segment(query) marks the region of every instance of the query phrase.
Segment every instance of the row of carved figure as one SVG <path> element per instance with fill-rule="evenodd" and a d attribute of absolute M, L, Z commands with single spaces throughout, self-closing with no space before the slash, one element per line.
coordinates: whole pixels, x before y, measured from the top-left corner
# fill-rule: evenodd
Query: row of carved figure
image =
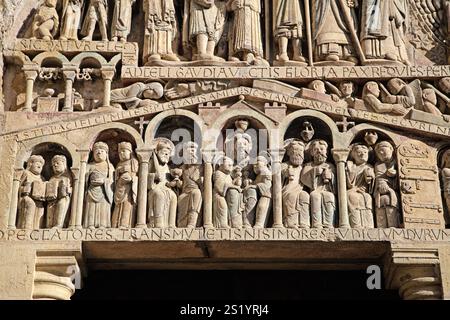
<path fill-rule="evenodd" d="M 376 63 L 397 62 L 410 65 L 407 49 L 409 5 L 407 0 L 274 0 L 273 5 L 273 36 L 278 45 L 277 61 L 284 64 L 290 60 L 300 63 L 313 59 L 318 63 L 352 65 L 359 62 L 366 63 L 368 59 Z M 218 62 L 228 61 L 267 65 L 264 59 L 261 17 L 263 13 L 261 0 L 185 0 L 183 12 L 177 12 L 173 0 L 144 0 L 142 9 L 145 13 L 144 59 L 147 63 L 176 62 L 183 60 Z M 84 17 L 81 34 L 85 36 L 84 40 L 92 40 L 97 24 L 103 41 L 108 40 L 108 27 L 111 22 L 111 40 L 116 41 L 127 41 L 132 25 L 132 11 L 135 0 L 62 0 L 60 39 L 78 39 L 78 30 L 83 13 Z M 32 31 L 35 38 L 50 40 L 58 34 L 59 24 L 59 16 L 56 8 L 58 0 L 46 0 L 37 12 L 33 22 Z M 176 43 L 178 38 L 182 39 L 184 56 L 180 57 L 177 53 Z M 114 12 L 111 20 L 108 16 L 108 7 L 114 1 Z M 182 30 L 179 36 L 177 15 L 182 15 Z M 308 56 L 302 52 L 303 42 L 307 42 Z M 289 52 L 291 42 L 292 54 Z"/>
<path fill-rule="evenodd" d="M 213 186 L 213 225 L 217 228 L 268 227 L 273 197 L 272 182 L 274 175 L 281 174 L 283 185 L 282 191 L 283 221 L 285 228 L 331 228 L 339 225 L 336 216 L 337 199 L 337 180 L 335 164 L 328 162 L 328 143 L 320 138 L 307 142 L 298 138 L 286 141 L 286 159 L 279 173 L 272 171 L 270 157 L 258 156 L 252 165 L 250 161 L 251 136 L 244 131 L 246 121 L 242 120 L 233 138 L 236 144 L 235 159 L 223 156 L 217 158 L 212 178 Z M 346 171 L 348 203 L 350 226 L 354 228 L 400 227 L 398 192 L 398 178 L 393 145 L 387 141 L 376 142 L 376 136 L 368 134 L 366 143 L 358 143 L 351 146 L 350 158 L 347 162 Z M 174 169 L 170 162 L 174 144 L 164 139 L 158 142 L 150 163 L 148 175 L 148 202 L 147 223 L 149 227 L 164 228 L 171 227 L 192 228 L 201 226 L 204 184 L 204 167 L 198 160 L 198 145 L 193 142 L 183 144 L 183 165 Z M 109 146 L 103 142 L 96 142 L 92 148 L 93 161 L 88 164 L 84 194 L 83 228 L 130 228 L 135 226 L 138 189 L 139 163 L 134 154 L 132 146 L 129 142 L 121 142 L 118 147 L 120 161 L 115 168 L 109 161 Z M 62 228 L 68 224 L 72 193 L 72 175 L 68 169 L 66 157 L 62 155 L 55 155 L 52 160 L 53 176 L 46 182 L 42 175 L 45 160 L 39 155 L 32 155 L 20 180 L 18 207 L 18 228 L 25 229 L 52 228 Z M 375 166 L 369 164 L 369 155 L 373 146 L 376 156 Z M 304 164 L 305 157 L 310 160 Z"/>
<path fill-rule="evenodd" d="M 348 81 L 341 82 L 337 87 L 330 82 L 319 80 L 312 81 L 307 87 L 293 91 L 294 87 L 286 94 L 325 102 L 359 110 L 366 110 L 379 113 L 404 116 L 413 109 L 439 116 L 446 121 L 450 120 L 449 116 L 442 114 L 448 112 L 447 108 L 450 104 L 450 99 L 447 95 L 450 91 L 450 78 L 443 78 L 438 82 L 437 87 L 417 79 L 409 83 L 399 78 L 393 78 L 387 82 L 387 86 L 375 81 L 370 81 L 365 84 L 360 98 L 356 96 L 357 90 L 355 83 Z M 177 83 L 165 88 L 160 83 L 136 83 L 127 87 L 111 90 L 111 106 L 119 108 L 130 109 L 147 106 L 155 103 L 164 96 L 169 100 L 177 99 L 210 92 L 214 90 L 226 89 L 238 86 L 238 82 L 234 81 L 198 81 L 194 83 Z M 271 85 L 274 90 L 284 94 L 281 82 L 279 87 L 274 88 L 275 81 L 271 81 Z"/>

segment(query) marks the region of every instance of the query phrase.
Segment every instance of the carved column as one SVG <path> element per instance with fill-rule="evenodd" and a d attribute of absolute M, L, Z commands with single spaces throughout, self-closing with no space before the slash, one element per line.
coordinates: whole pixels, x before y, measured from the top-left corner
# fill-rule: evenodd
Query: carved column
<path fill-rule="evenodd" d="M 213 185 L 212 181 L 213 177 L 213 167 L 212 162 L 215 154 L 215 150 L 202 150 L 204 165 L 204 179 L 203 202 L 203 223 L 205 228 L 213 228 L 213 199 L 212 201 L 213 195 Z"/>
<path fill-rule="evenodd" d="M 348 204 L 347 189 L 346 176 L 345 165 L 348 158 L 349 153 L 349 149 L 333 149 L 332 154 L 337 167 L 337 181 L 338 187 L 339 221 L 339 228 L 350 228 L 348 210 Z"/>
<path fill-rule="evenodd" d="M 75 228 L 76 226 L 77 205 L 77 201 L 79 194 L 80 187 L 79 182 L 79 177 L 80 169 L 78 168 L 71 168 L 72 175 L 73 181 L 73 186 L 71 204 L 71 213 L 69 223 L 69 228 Z"/>
<path fill-rule="evenodd" d="M 76 243 L 73 245 L 66 245 L 64 249 L 55 248 L 43 249 L 37 250 L 36 255 L 34 278 L 34 282 L 32 294 L 32 299 L 37 300 L 70 300 L 76 289 L 81 289 L 82 279 L 82 270 L 83 266 L 81 262 L 81 257 L 79 254 L 81 251 L 81 243 Z"/>
<path fill-rule="evenodd" d="M 104 94 L 103 105 L 104 107 L 108 107 L 110 106 L 111 92 L 111 86 L 115 73 L 115 68 L 110 66 L 103 66 L 101 70 L 103 81 L 104 79 Z"/>
<path fill-rule="evenodd" d="M 138 175 L 139 179 L 138 194 L 138 204 L 137 211 L 136 228 L 145 228 L 147 225 L 146 221 L 147 211 L 147 196 L 149 164 L 150 159 L 152 150 L 148 149 L 141 149 L 136 151 L 139 162 L 139 171 Z"/>
<path fill-rule="evenodd" d="M 73 112 L 73 84 L 77 73 L 77 69 L 75 66 L 69 65 L 65 65 L 63 68 L 63 75 L 65 82 L 65 97 L 64 106 L 62 110 L 64 112 Z"/>
<path fill-rule="evenodd" d="M 438 247 L 419 246 L 416 244 L 392 244 L 391 250 L 386 257 L 384 270 L 387 289 L 398 289 L 402 299 L 407 300 L 434 300 L 443 298 L 442 285 L 442 280 L 440 276 L 440 268 Z"/>
<path fill-rule="evenodd" d="M 273 228 L 283 228 L 282 203 L 282 185 L 281 168 L 281 164 L 284 152 L 284 149 L 274 149 L 270 150 L 272 165 L 272 174 L 273 174 L 272 178 L 273 186 L 272 190 L 273 200 Z"/>
<path fill-rule="evenodd" d="M 11 200 L 9 217 L 8 224 L 8 228 L 13 229 L 17 228 L 16 227 L 17 216 L 18 202 L 19 197 L 20 181 L 24 170 L 21 168 L 16 168 L 15 170 L 13 183 L 12 188 L 12 193 Z"/>
<path fill-rule="evenodd" d="M 77 201 L 76 203 L 75 226 L 73 227 L 81 229 L 82 227 L 83 210 L 85 186 L 86 180 L 86 174 L 87 164 L 89 157 L 90 150 L 79 150 L 81 162 L 80 166 L 78 182 L 78 194 L 76 197 Z"/>
<path fill-rule="evenodd" d="M 25 104 L 22 110 L 22 111 L 27 112 L 33 112 L 32 108 L 33 98 L 34 84 L 38 74 L 39 67 L 35 64 L 28 64 L 23 66 L 22 70 L 24 71 L 26 79 L 26 95 Z"/>

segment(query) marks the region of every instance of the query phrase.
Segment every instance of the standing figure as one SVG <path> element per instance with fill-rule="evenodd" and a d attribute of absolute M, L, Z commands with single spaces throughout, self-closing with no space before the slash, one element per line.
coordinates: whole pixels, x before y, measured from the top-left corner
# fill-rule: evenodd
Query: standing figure
<path fill-rule="evenodd" d="M 337 0 L 313 0 L 313 36 L 315 52 L 315 59 L 318 61 L 327 61 L 336 62 L 341 60 L 345 60 L 355 65 L 358 61 L 355 50 L 351 37 L 351 29 L 357 30 L 358 26 L 357 19 L 357 15 L 355 9 L 358 5 L 357 0 L 344 0 L 345 7 L 341 7 L 341 1 Z M 352 25 L 348 26 L 345 16 L 350 18 Z"/>
<path fill-rule="evenodd" d="M 224 0 L 185 0 L 185 13 L 183 21 L 183 46 L 186 48 L 191 45 L 194 49 L 192 60 L 205 60 L 224 61 L 224 59 L 216 56 L 215 53 L 215 49 L 223 34 L 226 21 L 226 9 Z"/>
<path fill-rule="evenodd" d="M 38 10 L 35 16 L 33 21 L 32 28 L 33 38 L 38 39 L 48 40 L 52 40 L 58 31 L 59 23 L 59 17 L 56 8 L 57 0 L 45 0 L 45 1 Z"/>
<path fill-rule="evenodd" d="M 336 170 L 334 165 L 327 162 L 327 153 L 328 145 L 326 141 L 322 140 L 315 140 L 310 143 L 309 151 L 313 161 L 306 164 L 304 167 L 301 177 L 301 182 L 310 189 L 310 201 L 312 221 L 312 228 L 334 228 L 336 203 L 335 197 L 336 183 L 335 174 Z"/>
<path fill-rule="evenodd" d="M 60 40 L 78 40 L 78 30 L 80 26 L 82 6 L 83 6 L 84 0 L 63 0 L 62 19 L 62 23 L 60 35 Z"/>
<path fill-rule="evenodd" d="M 213 198 L 214 228 L 229 228 L 230 226 L 238 228 L 242 227 L 242 216 L 239 209 L 241 204 L 241 186 L 242 180 L 238 178 L 234 182 L 232 177 L 233 167 L 233 160 L 227 157 L 223 157 L 218 170 L 214 172 L 213 179 L 214 184 L 213 189 Z"/>
<path fill-rule="evenodd" d="M 53 175 L 47 183 L 46 193 L 47 207 L 47 228 L 56 228 L 61 229 L 63 228 L 70 205 L 72 190 L 72 178 L 67 166 L 67 160 L 65 156 L 61 155 L 57 155 L 52 158 L 52 163 Z"/>
<path fill-rule="evenodd" d="M 376 213 L 377 228 L 388 228 L 393 227 L 395 228 L 400 226 L 399 207 L 398 196 L 396 191 L 398 188 L 398 174 L 394 157 L 394 149 L 391 143 L 383 141 L 375 145 L 375 151 L 377 159 L 375 166 L 375 187 L 374 194 Z"/>
<path fill-rule="evenodd" d="M 90 0 L 85 19 L 83 25 L 81 33 L 86 36 L 82 40 L 92 41 L 94 33 L 97 23 L 98 23 L 101 35 L 102 41 L 108 41 L 107 27 L 108 25 L 108 5 L 107 0 Z"/>
<path fill-rule="evenodd" d="M 400 62 L 407 65 L 411 65 L 409 59 L 406 46 L 408 40 L 406 35 L 408 27 L 409 13 L 407 0 L 362 0 L 361 42 L 362 47 L 367 59 L 383 59 Z"/>
<path fill-rule="evenodd" d="M 117 41 L 126 42 L 129 35 L 131 31 L 132 19 L 132 7 L 136 0 L 116 0 L 114 10 L 112 22 L 111 37 L 112 41 Z"/>
<path fill-rule="evenodd" d="M 293 140 L 286 148 L 289 160 L 287 163 L 283 163 L 282 168 L 283 187 L 282 191 L 283 213 L 283 219 L 285 227 L 292 228 L 300 226 L 300 228 L 310 228 L 310 198 L 308 193 L 303 190 L 303 186 L 300 181 L 301 174 L 303 167 L 305 146 L 304 142 L 297 140 Z"/>
<path fill-rule="evenodd" d="M 245 187 L 243 193 L 244 197 L 243 199 L 244 203 L 251 202 L 250 206 L 246 204 L 243 214 L 243 222 L 245 227 L 263 228 L 267 226 L 268 216 L 271 204 L 272 192 L 272 173 L 268 166 L 268 160 L 262 156 L 257 156 L 255 165 L 253 167 L 256 178 L 254 182 Z"/>
<path fill-rule="evenodd" d="M 172 61 L 178 61 L 180 60 L 173 51 L 173 42 L 176 36 L 177 30 L 176 14 L 173 0 L 144 0 L 144 7 L 146 26 L 144 38 L 144 61 L 151 62 L 163 60 Z"/>
<path fill-rule="evenodd" d="M 261 12 L 261 5 L 260 0 L 229 0 L 226 8 L 234 13 L 233 24 L 230 34 L 232 35 L 232 39 L 230 39 L 230 61 L 244 61 L 255 64 L 268 64 L 263 58 L 264 55 L 263 50 L 262 35 L 260 18 Z"/>
<path fill-rule="evenodd" d="M 135 218 L 135 212 L 137 201 L 138 175 L 139 163 L 135 156 L 134 156 L 131 143 L 127 142 L 123 142 L 118 144 L 118 150 L 120 162 L 118 164 L 115 171 L 115 185 L 114 200 L 115 206 L 112 217 L 112 228 L 128 229 L 133 227 Z"/>
<path fill-rule="evenodd" d="M 45 184 L 43 176 L 41 175 L 45 161 L 42 156 L 36 155 L 32 155 L 27 162 L 26 170 L 24 171 L 20 180 L 18 211 L 18 229 L 38 229 L 43 227 L 44 206 L 45 196 Z"/>
<path fill-rule="evenodd" d="M 442 188 L 445 201 L 445 204 L 447 209 L 445 212 L 445 221 L 447 226 L 450 222 L 450 151 L 447 150 L 444 154 L 442 158 L 441 168 L 441 172 Z"/>
<path fill-rule="evenodd" d="M 178 213 L 177 226 L 183 228 L 194 228 L 199 225 L 202 205 L 202 198 L 203 180 L 202 167 L 198 162 L 198 158 L 197 154 L 198 150 L 198 145 L 194 142 L 189 142 L 183 145 L 182 185 L 181 193 L 178 199 Z"/>
<path fill-rule="evenodd" d="M 173 151 L 173 147 L 170 141 L 161 140 L 157 143 L 156 152 L 153 153 L 151 165 L 149 173 L 149 182 L 148 186 L 149 190 L 148 197 L 149 222 L 152 218 L 154 220 L 155 228 L 176 228 L 177 197 L 174 191 L 168 186 L 170 173 L 169 164 L 170 158 Z"/>
<path fill-rule="evenodd" d="M 303 15 L 300 2 L 302 0 L 274 0 L 274 36 L 278 43 L 279 48 L 277 60 L 281 62 L 285 62 L 290 60 L 288 53 L 288 45 L 290 40 L 292 42 L 293 54 L 292 60 L 302 62 L 306 61 L 302 54 L 302 44 L 301 42 L 304 37 L 303 31 L 304 27 Z"/>
<path fill-rule="evenodd" d="M 111 228 L 111 206 L 113 202 L 113 190 L 114 168 L 109 160 L 109 148 L 107 144 L 103 142 L 96 142 L 93 147 L 93 155 L 94 161 L 88 164 L 86 182 L 84 220 L 84 228 L 88 228 L 92 229 L 97 228 Z"/>
<path fill-rule="evenodd" d="M 363 144 L 356 144 L 352 146 L 350 154 L 352 159 L 347 162 L 346 172 L 347 176 L 348 200 L 349 220 L 352 228 L 374 228 L 373 207 L 373 201 L 372 196 L 375 179 L 375 173 L 372 165 L 368 164 L 369 154 L 369 148 Z"/>

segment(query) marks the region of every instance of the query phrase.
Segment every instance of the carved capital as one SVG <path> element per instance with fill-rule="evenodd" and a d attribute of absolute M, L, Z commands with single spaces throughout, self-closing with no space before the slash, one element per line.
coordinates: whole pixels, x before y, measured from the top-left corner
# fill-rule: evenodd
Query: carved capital
<path fill-rule="evenodd" d="M 136 149 L 136 154 L 139 161 L 139 163 L 148 163 L 150 160 L 152 154 L 152 150 L 150 149 Z"/>
<path fill-rule="evenodd" d="M 213 159 L 219 155 L 219 152 L 215 149 L 203 149 L 201 150 L 203 161 L 206 163 L 210 164 L 215 160 Z"/>
<path fill-rule="evenodd" d="M 81 162 L 83 163 L 87 163 L 89 158 L 90 150 L 80 149 L 77 150 L 77 151 L 80 155 Z"/>
<path fill-rule="evenodd" d="M 81 245 L 77 243 L 72 244 L 68 244 L 63 248 L 57 248 L 41 249 L 36 252 L 36 258 L 32 299 L 59 300 L 69 300 L 74 293 L 76 289 L 81 289 L 82 283 L 82 276 L 84 269 L 84 265 L 81 258 Z"/>
<path fill-rule="evenodd" d="M 112 81 L 115 75 L 116 71 L 114 67 L 106 66 L 102 67 L 101 70 L 102 77 L 104 80 L 108 80 Z"/>
<path fill-rule="evenodd" d="M 384 270 L 387 289 L 398 289 L 401 297 L 405 300 L 418 300 L 441 299 L 443 298 L 442 282 L 439 270 L 440 265 L 438 248 L 433 247 L 429 247 L 413 245 L 399 244 L 392 244 L 391 250 L 385 260 Z"/>
<path fill-rule="evenodd" d="M 271 162 L 274 163 L 281 163 L 285 154 L 285 149 L 271 149 L 270 148 L 269 153 L 271 157 Z"/>
<path fill-rule="evenodd" d="M 23 71 L 27 80 L 33 80 L 33 81 L 37 78 L 39 71 L 39 66 L 36 64 L 32 63 L 30 64 L 25 64 L 22 68 Z"/>
<path fill-rule="evenodd" d="M 74 81 L 78 71 L 78 68 L 74 65 L 69 64 L 65 64 L 62 69 L 63 76 L 65 81 L 69 80 Z"/>
<path fill-rule="evenodd" d="M 22 168 L 15 168 L 14 171 L 14 181 L 20 181 L 23 174 L 24 169 Z"/>
<path fill-rule="evenodd" d="M 334 161 L 337 163 L 342 163 L 347 161 L 349 154 L 349 149 L 332 149 L 332 153 Z"/>

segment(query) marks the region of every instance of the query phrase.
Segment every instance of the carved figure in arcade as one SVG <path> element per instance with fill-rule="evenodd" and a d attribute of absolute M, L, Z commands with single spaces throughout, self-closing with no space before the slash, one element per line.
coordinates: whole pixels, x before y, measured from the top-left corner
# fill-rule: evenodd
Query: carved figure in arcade
<path fill-rule="evenodd" d="M 442 158 L 441 165 L 441 175 L 442 185 L 443 195 L 445 200 L 445 204 L 447 209 L 445 216 L 446 225 L 450 223 L 450 151 L 446 151 L 443 156 Z"/>
<path fill-rule="evenodd" d="M 283 163 L 282 168 L 283 187 L 282 191 L 283 207 L 283 220 L 285 227 L 292 228 L 300 227 L 301 228 L 310 228 L 310 198 L 308 193 L 303 190 L 303 186 L 300 180 L 303 167 L 305 147 L 305 142 L 298 140 L 292 140 L 286 147 L 287 155 L 289 159 L 286 163 Z"/>
<path fill-rule="evenodd" d="M 252 171 L 248 168 L 250 161 L 250 154 L 253 147 L 253 141 L 251 135 L 247 133 L 247 130 L 249 125 L 249 121 L 245 119 L 239 119 L 235 121 L 235 131 L 230 135 L 228 135 L 225 141 L 225 147 L 226 155 L 234 159 L 237 165 L 243 170 Z"/>
<path fill-rule="evenodd" d="M 149 190 L 148 197 L 148 213 L 149 217 L 153 217 L 155 228 L 176 228 L 177 195 L 169 186 L 170 169 L 168 164 L 174 149 L 173 145 L 168 139 L 162 139 L 157 142 L 156 149 L 152 155 L 151 164 L 149 171 L 149 182 L 148 186 Z"/>
<path fill-rule="evenodd" d="M 134 225 L 135 217 L 135 212 L 137 203 L 138 175 L 139 164 L 133 152 L 132 144 L 128 142 L 123 142 L 118 144 L 118 150 L 120 162 L 117 165 L 115 172 L 115 182 L 114 201 L 115 205 L 112 217 L 112 228 L 129 229 Z"/>
<path fill-rule="evenodd" d="M 198 153 L 198 145 L 194 142 L 188 142 L 183 145 L 183 164 L 181 168 L 182 170 L 182 184 L 181 193 L 178 199 L 178 213 L 177 226 L 183 228 L 196 228 L 201 220 L 203 180 L 203 176 L 202 167 L 199 161 L 197 153 Z"/>
<path fill-rule="evenodd" d="M 244 208 L 243 215 L 243 223 L 244 227 L 263 228 L 267 226 L 268 216 L 271 204 L 272 192 L 272 173 L 267 158 L 263 156 L 258 156 L 254 165 L 253 168 L 256 177 L 254 181 L 246 186 L 243 191 L 243 204 Z"/>
<path fill-rule="evenodd" d="M 302 41 L 304 38 L 304 29 L 305 25 L 301 5 L 301 0 L 274 0 L 274 35 L 279 47 L 277 58 L 278 62 L 286 62 L 290 60 L 288 49 L 289 41 L 291 41 L 293 51 L 292 60 L 305 63 L 306 59 L 302 56 Z"/>
<path fill-rule="evenodd" d="M 261 13 L 261 4 L 260 0 L 228 0 L 227 5 L 227 9 L 233 12 L 233 22 L 230 34 L 232 35 L 230 41 L 230 61 L 244 61 L 250 64 L 264 65 L 269 66 L 269 64 L 264 59 L 261 25 L 260 19 Z"/>
<path fill-rule="evenodd" d="M 93 147 L 93 155 L 94 161 L 88 164 L 86 179 L 84 221 L 83 226 L 90 229 L 99 228 L 111 228 L 111 208 L 113 201 L 114 193 L 113 195 L 114 168 L 109 159 L 109 148 L 107 144 L 103 142 L 96 142 Z"/>
<path fill-rule="evenodd" d="M 41 175 L 45 162 L 43 157 L 38 155 L 32 155 L 27 162 L 26 168 L 21 177 L 20 182 L 18 206 L 18 229 L 38 229 L 44 227 L 43 219 L 44 213 L 45 191 L 45 182 L 43 176 Z"/>
<path fill-rule="evenodd" d="M 173 62 L 181 61 L 173 51 L 173 42 L 175 39 L 177 32 L 177 25 L 176 14 L 173 0 L 144 0 L 144 7 L 146 26 L 144 38 L 144 57 L 147 63 L 154 63 L 163 60 Z"/>
<path fill-rule="evenodd" d="M 377 161 L 374 168 L 375 172 L 375 187 L 374 192 L 375 208 L 377 227 L 380 228 L 399 227 L 400 223 L 398 193 L 397 195 L 398 185 L 398 175 L 394 155 L 394 148 L 390 142 L 386 141 L 381 141 L 375 145 L 375 150 Z"/>
<path fill-rule="evenodd" d="M 101 35 L 101 41 L 108 41 L 108 35 L 107 31 L 108 25 L 108 4 L 107 0 L 90 0 L 89 4 L 81 32 L 81 34 L 85 36 L 82 40 L 92 41 L 95 29 L 97 24 L 98 24 Z"/>
<path fill-rule="evenodd" d="M 67 160 L 65 156 L 61 155 L 57 155 L 52 158 L 52 163 L 53 175 L 46 184 L 47 215 L 47 228 L 57 228 L 62 229 L 64 225 L 69 209 L 71 200 L 72 190 L 72 177 L 70 172 L 67 167 Z"/>
<path fill-rule="evenodd" d="M 402 104 L 406 109 L 411 108 L 416 105 L 416 98 L 413 90 L 411 86 L 405 83 L 402 79 L 395 78 L 390 80 L 389 80 L 387 85 L 389 92 L 385 92 L 386 96 L 383 97 L 383 101 L 387 103 L 394 104 Z"/>
<path fill-rule="evenodd" d="M 215 49 L 223 33 L 226 21 L 226 4 L 225 0 L 185 0 L 185 11 L 183 22 L 183 44 L 185 48 L 191 46 L 193 50 L 192 60 L 221 61 L 225 61 L 224 59 L 215 55 Z"/>
<path fill-rule="evenodd" d="M 59 18 L 58 14 L 56 10 L 57 0 L 45 0 L 38 10 L 34 18 L 32 26 L 32 30 L 33 38 L 38 39 L 48 40 L 52 40 L 58 31 L 59 23 Z"/>
<path fill-rule="evenodd" d="M 308 151 L 313 160 L 304 166 L 301 176 L 301 183 L 310 189 L 310 204 L 313 228 L 333 228 L 335 221 L 336 201 L 335 197 L 336 183 L 336 170 L 333 164 L 327 162 L 328 144 L 325 140 L 314 140 L 310 143 Z"/>
<path fill-rule="evenodd" d="M 388 0 L 384 1 L 374 0 L 362 0 L 361 41 L 361 45 L 366 57 L 369 59 L 379 60 L 379 63 L 386 63 L 386 60 L 397 62 L 409 65 L 410 63 L 407 51 L 407 37 L 409 14 L 408 4 L 407 0 Z"/>
<path fill-rule="evenodd" d="M 234 180 L 232 176 L 233 170 L 233 159 L 226 157 L 221 157 L 219 161 L 219 168 L 214 172 L 213 179 L 214 184 L 213 191 L 213 200 L 214 228 L 229 228 L 230 226 L 236 228 L 241 228 L 243 223 L 241 210 L 242 200 L 242 188 L 241 190 L 242 179 L 235 176 Z"/>
<path fill-rule="evenodd" d="M 369 81 L 364 85 L 362 96 L 366 106 L 372 109 L 378 113 L 383 113 L 397 115 L 406 115 L 408 111 L 402 104 L 396 103 L 395 104 L 389 103 L 384 103 L 380 101 L 380 88 L 377 82 Z"/>
<path fill-rule="evenodd" d="M 358 5 L 358 0 L 352 0 L 340 1 L 338 0 L 315 0 L 313 3 L 313 20 L 312 25 L 314 38 L 315 58 L 318 61 L 327 61 L 336 64 L 348 64 L 352 65 L 357 63 L 358 61 L 352 40 L 351 33 L 358 29 L 357 15 L 355 10 Z M 341 4 L 345 5 L 342 8 Z"/>
<path fill-rule="evenodd" d="M 375 175 L 373 166 L 368 164 L 370 148 L 363 144 L 358 143 L 351 146 L 350 159 L 347 163 L 346 172 L 347 176 L 348 200 L 350 226 L 353 228 L 374 228 L 373 205 L 373 200 L 372 196 L 375 180 Z"/>
<path fill-rule="evenodd" d="M 78 40 L 78 30 L 80 25 L 81 17 L 81 13 L 84 2 L 84 0 L 63 0 L 62 19 L 61 29 L 60 34 L 60 40 Z"/>
<path fill-rule="evenodd" d="M 119 41 L 126 42 L 129 35 L 131 31 L 132 17 L 132 7 L 137 0 L 116 0 L 115 2 L 113 18 L 112 17 L 111 36 L 112 41 Z"/>
<path fill-rule="evenodd" d="M 115 89 L 111 91 L 111 105 L 116 108 L 121 108 L 122 104 L 126 109 L 133 109 L 153 104 L 158 100 L 162 98 L 164 94 L 164 89 L 162 85 L 158 82 L 146 83 L 138 82 L 127 87 Z"/>

